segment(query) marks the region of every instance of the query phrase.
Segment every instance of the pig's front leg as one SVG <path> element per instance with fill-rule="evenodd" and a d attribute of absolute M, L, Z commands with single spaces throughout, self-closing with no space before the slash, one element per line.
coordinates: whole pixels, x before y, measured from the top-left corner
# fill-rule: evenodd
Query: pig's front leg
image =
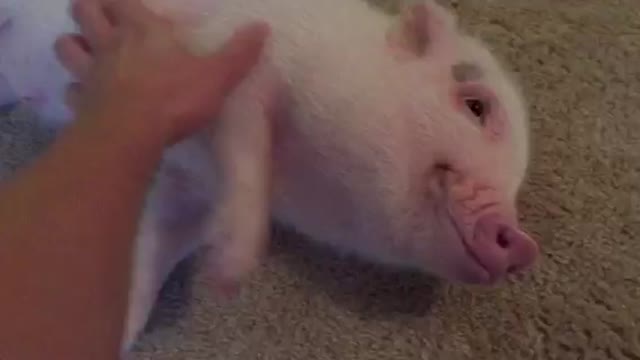
<path fill-rule="evenodd" d="M 132 266 L 132 275 L 129 296 L 129 306 L 124 331 L 121 351 L 124 355 L 131 349 L 137 338 L 143 331 L 162 284 L 162 273 L 159 269 L 158 247 L 162 245 L 160 230 L 157 224 L 157 217 L 155 211 L 147 210 L 143 216 L 139 232 L 135 242 L 134 256 Z"/>
<path fill-rule="evenodd" d="M 129 306 L 123 341 L 123 352 L 128 351 L 143 331 L 163 285 L 177 264 L 196 251 L 202 245 L 202 221 L 210 210 L 206 188 L 201 185 L 199 177 L 203 174 L 175 166 L 168 161 L 160 170 L 148 196 L 146 207 L 140 223 L 134 251 L 129 298 Z"/>
<path fill-rule="evenodd" d="M 221 117 L 215 126 L 212 142 L 217 176 L 215 208 L 205 228 L 205 240 L 210 252 L 208 256 L 208 271 L 214 283 L 214 289 L 226 296 L 234 296 L 238 290 L 242 281 L 259 263 L 268 237 L 271 176 L 272 124 L 278 98 L 281 92 L 272 73 L 263 70 L 255 76 L 244 83 L 228 101 Z"/>

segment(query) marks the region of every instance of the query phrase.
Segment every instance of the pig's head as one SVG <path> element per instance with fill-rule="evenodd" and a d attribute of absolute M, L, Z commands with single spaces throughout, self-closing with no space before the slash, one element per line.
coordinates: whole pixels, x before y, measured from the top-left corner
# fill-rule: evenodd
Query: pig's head
<path fill-rule="evenodd" d="M 499 62 L 483 43 L 459 30 L 451 13 L 431 1 L 408 5 L 400 19 L 400 26 L 389 31 L 388 38 L 395 60 L 403 64 L 407 83 L 419 80 L 429 84 L 438 84 L 423 95 L 419 92 L 408 96 L 414 103 L 406 115 L 413 133 L 411 143 L 415 146 L 410 164 L 420 164 L 410 179 L 409 193 L 418 202 L 409 201 L 410 222 L 406 223 L 408 247 L 418 255 L 418 264 L 425 269 L 454 280 L 476 283 L 492 283 L 508 274 L 529 267 L 538 255 L 537 243 L 520 228 L 516 205 L 518 192 L 526 173 L 528 160 L 528 115 L 518 88 Z"/>
<path fill-rule="evenodd" d="M 528 114 L 518 88 L 499 62 L 482 43 L 460 31 L 451 13 L 430 1 L 408 5 L 397 23 L 385 33 L 385 69 L 375 75 L 383 80 L 362 87 L 364 103 L 340 108 L 349 115 L 337 115 L 341 122 L 348 122 L 350 129 L 341 124 L 338 132 L 315 127 L 312 143 L 316 152 L 304 155 L 306 163 L 321 164 L 309 167 L 301 161 L 297 163 L 297 183 L 288 184 L 288 194 L 295 194 L 297 185 L 304 183 L 299 189 L 300 202 L 296 203 L 296 194 L 288 198 L 296 212 L 287 216 L 297 225 L 315 236 L 379 261 L 392 264 L 407 265 L 455 282 L 478 284 L 492 284 L 510 274 L 531 266 L 539 251 L 536 242 L 522 230 L 518 222 L 517 196 L 526 173 L 529 153 Z M 333 139 L 318 140 L 320 132 Z"/>
<path fill-rule="evenodd" d="M 411 175 L 409 194 L 419 200 L 408 207 L 411 214 L 406 233 L 410 248 L 418 255 L 418 265 L 434 273 L 459 281 L 477 283 L 492 283 L 508 274 L 529 267 L 537 257 L 538 249 L 536 242 L 520 228 L 516 204 L 518 192 L 526 173 L 529 153 L 527 111 L 517 86 L 488 48 L 477 39 L 460 31 L 451 13 L 431 1 L 408 5 L 400 19 L 400 25 L 389 32 L 388 40 L 396 61 L 403 63 L 407 83 L 419 80 L 437 85 L 424 96 L 418 92 L 407 97 L 415 101 L 407 115 L 413 134 L 411 141 L 415 147 L 410 164 L 419 164 L 420 172 Z"/>

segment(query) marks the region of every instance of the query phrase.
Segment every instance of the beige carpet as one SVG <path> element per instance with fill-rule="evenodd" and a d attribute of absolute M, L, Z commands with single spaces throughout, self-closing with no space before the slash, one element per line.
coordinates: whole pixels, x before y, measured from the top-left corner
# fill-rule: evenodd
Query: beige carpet
<path fill-rule="evenodd" d="M 513 65 L 523 79 L 532 107 L 534 158 L 530 179 L 522 198 L 523 222 L 542 242 L 544 256 L 536 271 L 517 282 L 492 290 L 465 289 L 442 284 L 415 275 L 395 274 L 350 260 L 337 260 L 332 254 L 313 249 L 295 239 L 295 235 L 278 232 L 272 257 L 254 278 L 237 303 L 225 307 L 210 300 L 198 278 L 178 274 L 168 286 L 148 331 L 136 352 L 138 359 L 218 359 L 233 360 L 272 359 L 446 359 L 562 359 L 640 359 L 640 0 L 459 0 L 457 6 L 464 23 L 488 38 Z M 0 121 L 0 173 L 12 169 L 41 148 L 42 134 L 38 134 L 24 115 L 16 114 Z"/>

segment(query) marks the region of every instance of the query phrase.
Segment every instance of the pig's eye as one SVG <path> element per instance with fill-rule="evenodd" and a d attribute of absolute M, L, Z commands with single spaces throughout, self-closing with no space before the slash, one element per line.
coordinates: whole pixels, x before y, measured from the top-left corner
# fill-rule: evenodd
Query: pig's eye
<path fill-rule="evenodd" d="M 470 98 L 465 100 L 465 105 L 471 112 L 474 116 L 478 118 L 482 126 L 484 126 L 486 122 L 486 117 L 488 112 L 488 108 L 486 104 L 482 100 Z"/>

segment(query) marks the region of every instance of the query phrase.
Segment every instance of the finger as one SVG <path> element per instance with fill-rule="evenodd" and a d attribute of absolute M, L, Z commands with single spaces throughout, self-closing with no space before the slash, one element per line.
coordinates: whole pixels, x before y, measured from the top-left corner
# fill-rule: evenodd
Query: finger
<path fill-rule="evenodd" d="M 75 110 L 78 107 L 82 90 L 82 85 L 79 83 L 72 83 L 67 86 L 65 97 L 65 102 L 68 107 Z"/>
<path fill-rule="evenodd" d="M 113 19 L 118 25 L 138 27 L 147 27 L 157 21 L 160 18 L 155 14 L 140 0 L 100 0 L 108 10 Z"/>
<path fill-rule="evenodd" d="M 74 0 L 72 7 L 72 16 L 74 20 L 78 25 L 82 34 L 86 37 L 91 47 L 98 50 L 104 47 L 108 41 L 113 30 L 111 24 L 99 2 L 95 0 Z"/>
<path fill-rule="evenodd" d="M 84 79 L 91 65 L 93 60 L 85 43 L 81 36 L 73 34 L 70 34 L 59 37 L 54 44 L 54 49 L 58 59 L 65 69 L 78 79 Z"/>
<path fill-rule="evenodd" d="M 222 92 L 228 92 L 247 75 L 260 58 L 267 37 L 270 33 L 270 27 L 264 23 L 256 23 L 246 26 L 235 32 L 231 39 L 227 42 L 219 52 L 212 57 L 214 69 L 219 75 L 219 81 L 216 85 L 221 87 Z"/>

